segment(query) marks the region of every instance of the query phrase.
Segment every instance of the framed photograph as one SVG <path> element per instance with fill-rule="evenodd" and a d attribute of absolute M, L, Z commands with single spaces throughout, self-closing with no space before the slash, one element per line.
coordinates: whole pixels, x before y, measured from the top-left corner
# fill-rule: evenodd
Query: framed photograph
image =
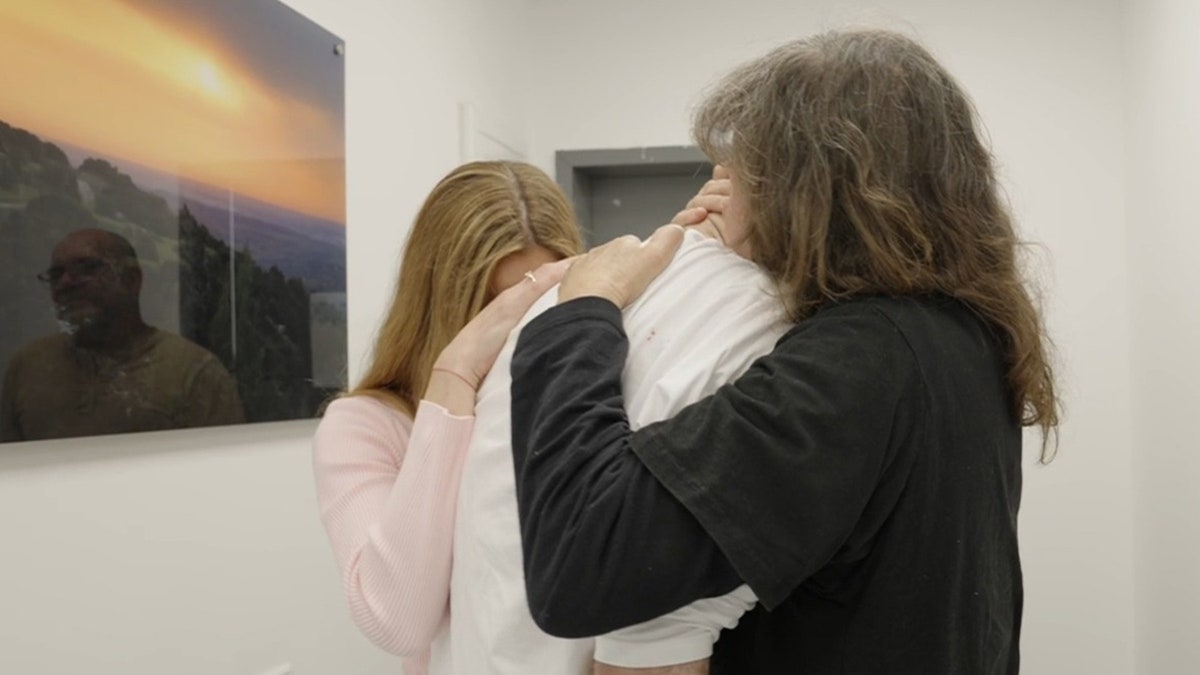
<path fill-rule="evenodd" d="M 306 418 L 346 384 L 344 45 L 339 38 L 275 0 L 40 0 L 0 4 L 0 221 L 0 441 L 7 442 Z"/>

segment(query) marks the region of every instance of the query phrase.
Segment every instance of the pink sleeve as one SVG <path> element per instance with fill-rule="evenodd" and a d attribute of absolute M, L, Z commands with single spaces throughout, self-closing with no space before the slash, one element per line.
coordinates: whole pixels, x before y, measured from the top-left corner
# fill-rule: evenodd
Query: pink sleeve
<path fill-rule="evenodd" d="M 454 523 L 459 482 L 474 418 L 453 416 L 437 404 L 421 401 L 415 420 L 381 402 L 367 397 L 349 397 L 331 403 L 318 427 L 314 441 L 314 466 L 321 517 L 343 575 L 344 591 L 355 623 L 364 634 L 386 651 L 427 661 L 429 647 L 447 617 Z"/>

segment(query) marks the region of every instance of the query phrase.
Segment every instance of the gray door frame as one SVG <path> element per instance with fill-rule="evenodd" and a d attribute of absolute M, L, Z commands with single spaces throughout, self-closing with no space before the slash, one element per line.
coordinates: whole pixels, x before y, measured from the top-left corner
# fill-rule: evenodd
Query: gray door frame
<path fill-rule="evenodd" d="M 591 183 L 594 178 L 618 177 L 710 175 L 712 168 L 711 162 L 697 146 L 659 146 L 617 149 L 560 150 L 556 152 L 556 180 L 570 200 L 578 217 L 580 227 L 586 235 L 591 227 L 590 199 L 591 195 Z"/>

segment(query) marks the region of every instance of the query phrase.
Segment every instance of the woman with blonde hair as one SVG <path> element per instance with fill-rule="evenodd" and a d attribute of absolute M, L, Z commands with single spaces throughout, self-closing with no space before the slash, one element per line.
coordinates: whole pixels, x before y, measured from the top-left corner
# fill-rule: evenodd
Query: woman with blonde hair
<path fill-rule="evenodd" d="M 457 168 L 437 184 L 418 213 L 406 244 L 392 305 L 378 335 L 370 365 L 358 385 L 329 405 L 314 438 L 314 465 L 321 516 L 343 576 L 344 590 L 355 623 L 364 634 L 387 651 L 405 656 L 405 675 L 427 673 L 431 659 L 440 660 L 437 638 L 447 627 L 453 529 L 459 480 L 472 429 L 475 392 L 511 330 L 533 302 L 562 277 L 569 257 L 582 251 L 581 236 L 566 197 L 545 173 L 525 163 L 473 162 Z M 445 365 L 464 344 L 492 354 L 463 371 Z"/>

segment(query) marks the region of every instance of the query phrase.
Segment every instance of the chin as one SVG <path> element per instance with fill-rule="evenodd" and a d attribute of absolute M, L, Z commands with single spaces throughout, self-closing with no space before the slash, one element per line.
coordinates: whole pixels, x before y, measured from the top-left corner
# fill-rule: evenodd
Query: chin
<path fill-rule="evenodd" d="M 79 331 L 86 329 L 96 324 L 99 317 L 95 312 L 91 312 L 76 310 L 64 310 L 57 313 L 58 324 L 62 332 L 73 335 Z"/>

